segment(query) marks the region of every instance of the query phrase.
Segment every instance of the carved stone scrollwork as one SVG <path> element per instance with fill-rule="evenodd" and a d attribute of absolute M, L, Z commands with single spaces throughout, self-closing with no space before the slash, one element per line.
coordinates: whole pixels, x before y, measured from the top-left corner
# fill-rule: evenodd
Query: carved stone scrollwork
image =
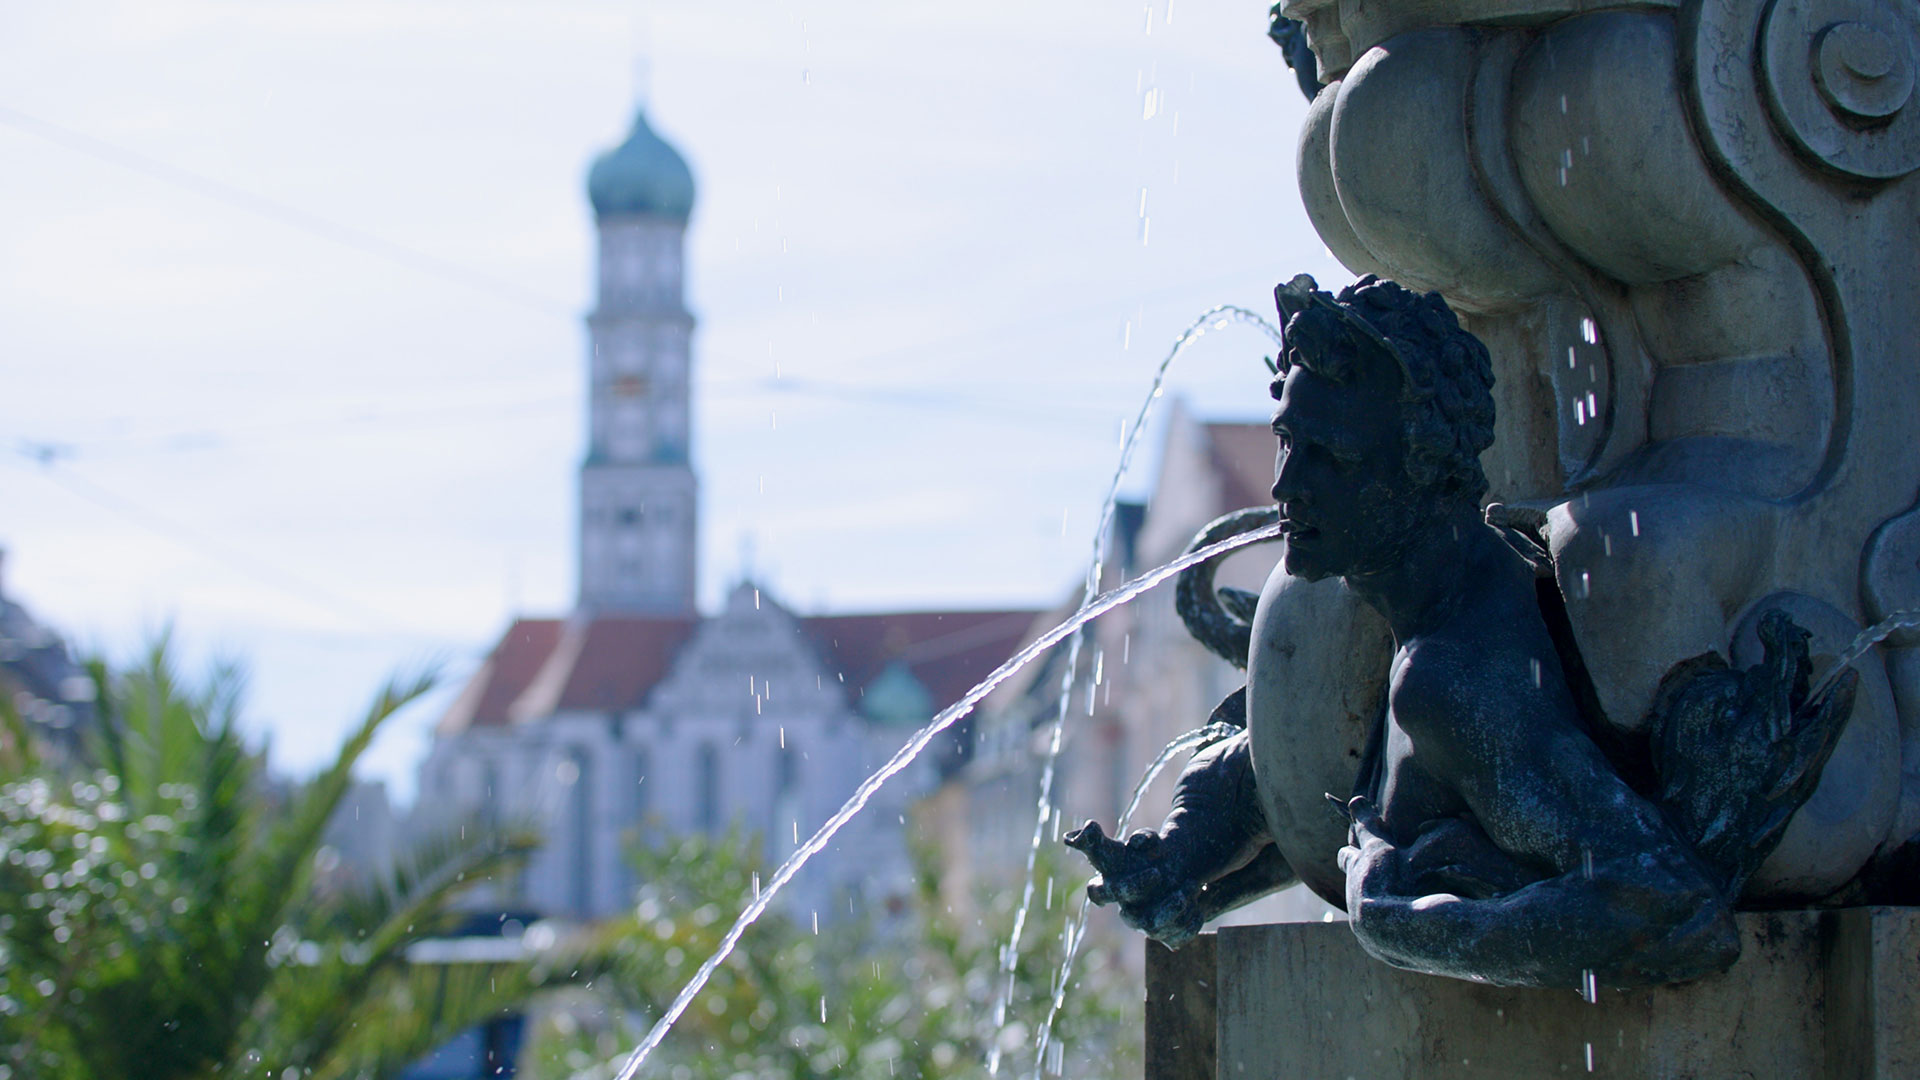
<path fill-rule="evenodd" d="M 1920 103 L 1916 103 L 1916 61 L 1920 59 L 1920 7 L 1907 0 L 1775 0 L 1765 19 L 1762 34 L 1762 58 L 1769 107 L 1778 126 L 1798 149 L 1826 166 L 1850 175 L 1871 179 L 1893 179 L 1920 169 Z"/>
<path fill-rule="evenodd" d="M 1869 619 L 1877 623 L 1896 613 L 1920 608 L 1920 506 L 1890 519 L 1880 526 L 1868 543 L 1863 560 L 1862 590 Z M 1920 631 L 1899 631 L 1887 639 L 1888 648 L 1920 646 Z"/>

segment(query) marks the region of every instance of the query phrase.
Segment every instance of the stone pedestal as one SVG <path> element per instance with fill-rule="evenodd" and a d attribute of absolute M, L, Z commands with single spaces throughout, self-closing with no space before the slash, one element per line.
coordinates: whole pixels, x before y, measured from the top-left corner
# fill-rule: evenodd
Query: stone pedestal
<path fill-rule="evenodd" d="M 1147 1080 L 1201 1080 L 1205 1078 L 1399 1078 L 1626 1077 L 1665 1080 L 1784 1077 L 1865 1080 L 1920 1077 L 1920 908 L 1859 908 L 1741 915 L 1743 957 L 1731 971 L 1683 986 L 1636 991 L 1601 990 L 1592 1004 L 1576 991 L 1494 988 L 1396 970 L 1366 956 L 1344 923 L 1226 927 L 1176 954 L 1148 942 Z"/>

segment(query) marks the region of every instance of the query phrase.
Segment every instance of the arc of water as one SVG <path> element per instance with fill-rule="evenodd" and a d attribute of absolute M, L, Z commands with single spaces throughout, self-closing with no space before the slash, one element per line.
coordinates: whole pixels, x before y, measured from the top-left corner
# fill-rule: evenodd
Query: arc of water
<path fill-rule="evenodd" d="M 1001 970 L 994 1002 L 989 1013 L 995 1034 L 989 1039 L 988 1074 L 997 1077 L 1003 1053 L 1000 1036 L 1004 1029 L 1016 979 L 1021 945 L 1035 894 L 1037 858 L 1053 808 L 1053 790 L 1067 717 L 1074 695 L 1083 636 L 1076 634 L 1069 642 L 1056 711 L 1049 727 L 1036 806 L 1036 821 L 1027 854 L 1021 896 L 1006 946 L 1000 950 Z M 1117 465 L 1106 491 L 1093 534 L 1091 559 L 1081 595 L 1081 609 L 1094 599 L 1104 567 L 1107 539 L 1116 509 L 1118 491 L 1155 404 L 1163 396 L 1165 379 L 1173 363 L 1189 346 L 1210 331 L 1239 322 L 1254 324 L 1279 346 L 1284 343 L 1281 334 L 1259 314 L 1234 305 L 1218 305 L 1201 314 L 1178 337 L 1156 369 L 1153 382 L 1125 438 Z"/>
<path fill-rule="evenodd" d="M 1084 939 L 1087 920 L 1092 906 L 1090 899 L 1083 895 L 1079 909 L 1066 928 L 1065 935 L 1066 946 L 1061 967 L 1053 984 L 1047 1014 L 1036 1039 L 1034 1080 L 1039 1080 L 1043 1063 L 1052 1044 L 1052 1030 L 1062 1007 L 1074 964 Z M 1125 836 L 1132 819 L 1151 785 L 1179 753 L 1231 735 L 1241 729 L 1222 723 L 1213 723 L 1190 731 L 1169 742 L 1143 772 L 1117 822 L 1115 836 Z"/>
<path fill-rule="evenodd" d="M 1863 657 L 1876 645 L 1898 631 L 1920 628 L 1920 610 L 1905 610 L 1895 612 L 1859 633 L 1817 683 L 1809 691 L 1808 700 L 1814 700 L 1831 687 L 1844 671 Z"/>
<path fill-rule="evenodd" d="M 1279 536 L 1278 523 L 1195 550 L 1094 598 L 1068 619 L 1055 626 L 994 670 L 990 675 L 926 724 L 880 769 L 865 780 L 843 806 L 785 860 L 736 919 L 714 952 L 697 970 L 618 1072 L 616 1080 L 631 1080 L 720 966 L 730 955 L 747 929 L 761 916 L 788 883 L 874 795 L 888 780 L 906 768 L 938 735 L 967 714 L 987 694 L 1037 657 L 1092 621 L 1194 565 L 1246 545 Z"/>

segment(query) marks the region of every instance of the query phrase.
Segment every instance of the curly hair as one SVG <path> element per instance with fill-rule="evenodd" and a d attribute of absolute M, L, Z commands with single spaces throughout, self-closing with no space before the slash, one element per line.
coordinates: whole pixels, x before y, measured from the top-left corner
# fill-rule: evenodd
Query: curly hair
<path fill-rule="evenodd" d="M 1364 354 L 1384 352 L 1395 360 L 1401 374 L 1408 475 L 1417 485 L 1434 487 L 1477 503 L 1488 487 L 1478 456 L 1494 442 L 1493 366 L 1484 343 L 1463 328 L 1437 292 L 1418 294 L 1369 274 L 1334 296 L 1318 290 L 1305 276 L 1275 290 L 1285 324 L 1286 349 L 1270 391 L 1277 398 L 1288 370 L 1296 364 L 1336 383 L 1347 383 Z"/>

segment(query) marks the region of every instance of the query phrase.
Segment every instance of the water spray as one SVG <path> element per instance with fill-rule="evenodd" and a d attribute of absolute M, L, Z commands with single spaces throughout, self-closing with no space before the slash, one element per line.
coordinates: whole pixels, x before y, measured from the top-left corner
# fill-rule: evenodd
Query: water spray
<path fill-rule="evenodd" d="M 1046 632 L 1008 660 L 918 731 L 883 767 L 863 781 L 846 803 L 781 864 L 759 893 L 738 916 L 714 952 L 693 975 L 618 1072 L 615 1080 L 631 1080 L 737 945 L 744 933 L 765 911 L 794 876 L 857 814 L 887 781 L 907 767 L 940 734 L 970 712 L 981 699 L 1040 655 L 1092 621 L 1195 565 L 1248 545 L 1279 537 L 1278 523 L 1189 552 L 1093 599 L 1071 617 Z"/>
<path fill-rule="evenodd" d="M 1067 716 L 1074 696 L 1083 637 L 1076 634 L 1069 643 L 1056 711 L 1049 728 L 1037 800 L 1037 816 L 1026 859 L 1021 898 L 1006 945 L 1000 950 L 1001 964 L 999 986 L 989 1014 L 995 1031 L 988 1041 L 988 1074 L 998 1076 L 1002 1055 L 1000 1035 L 1006 1025 L 1025 926 L 1032 907 L 1035 890 L 1037 858 L 1053 808 L 1053 789 Z M 1081 608 L 1092 602 L 1098 590 L 1119 489 L 1155 405 L 1163 395 L 1166 377 L 1175 360 L 1206 333 L 1240 322 L 1257 326 L 1279 347 L 1283 340 L 1280 332 L 1258 314 L 1233 305 L 1218 305 L 1204 312 L 1181 333 L 1158 366 L 1151 385 L 1124 440 L 1118 463 L 1107 488 L 1092 537 L 1092 554 L 1082 591 Z"/>

